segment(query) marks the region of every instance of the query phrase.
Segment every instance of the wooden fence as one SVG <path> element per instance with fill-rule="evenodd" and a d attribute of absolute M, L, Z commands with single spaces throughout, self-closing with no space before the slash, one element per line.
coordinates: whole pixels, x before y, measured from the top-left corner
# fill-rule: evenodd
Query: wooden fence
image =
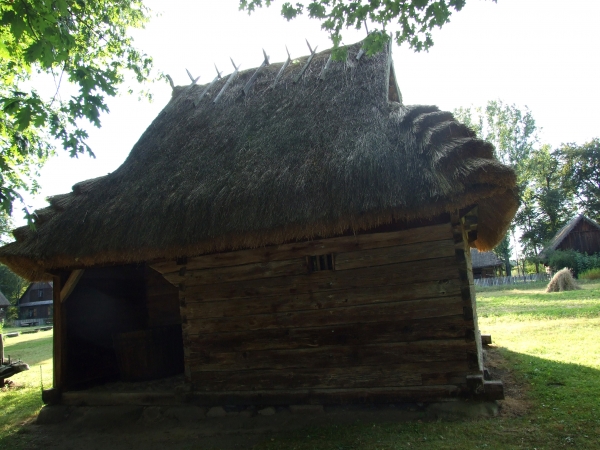
<path fill-rule="evenodd" d="M 473 283 L 477 286 L 494 286 L 526 283 L 542 281 L 546 282 L 550 280 L 550 275 L 546 273 L 541 273 L 537 274 L 531 274 L 523 276 L 497 277 L 475 279 Z"/>

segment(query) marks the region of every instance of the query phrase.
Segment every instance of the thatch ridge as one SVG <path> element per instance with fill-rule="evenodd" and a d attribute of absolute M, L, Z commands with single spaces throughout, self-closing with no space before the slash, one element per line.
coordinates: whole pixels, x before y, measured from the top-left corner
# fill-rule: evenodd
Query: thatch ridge
<path fill-rule="evenodd" d="M 106 176 L 76 184 L 71 193 L 49 198 L 50 207 L 43 210 L 35 233 L 16 231 L 17 241 L 0 249 L 0 260 L 30 279 L 43 277 L 46 271 L 59 268 L 135 262 L 270 245 L 371 229 L 380 225 L 428 218 L 477 204 L 480 218 L 476 246 L 483 250 L 491 248 L 500 240 L 517 207 L 514 172 L 493 158 L 493 146 L 476 138 L 473 132 L 434 106 L 406 106 L 388 100 L 390 55 L 388 51 L 355 61 L 361 43 L 350 47 L 347 61 L 331 61 L 324 81 L 318 79 L 331 51 L 317 53 L 300 81 L 293 83 L 307 56 L 288 66 L 274 88 L 272 84 L 282 64 L 272 64 L 262 70 L 247 97 L 240 92 L 256 69 L 241 71 L 215 105 L 214 99 L 227 82 L 227 76 L 217 82 L 199 102 L 199 96 L 208 86 L 175 87 L 172 99 L 144 133 L 120 168 Z"/>

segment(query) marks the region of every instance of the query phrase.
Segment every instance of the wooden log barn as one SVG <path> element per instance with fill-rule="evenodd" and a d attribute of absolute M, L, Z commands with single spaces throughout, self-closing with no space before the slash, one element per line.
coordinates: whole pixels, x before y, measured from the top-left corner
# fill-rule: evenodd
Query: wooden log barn
<path fill-rule="evenodd" d="M 36 230 L 26 227 L 14 230 L 16 241 L 0 248 L 0 260 L 26 279 L 54 281 L 54 389 L 46 395 L 56 402 L 81 401 L 88 387 L 120 379 L 134 382 L 185 373 L 186 401 L 202 405 L 278 405 L 308 403 L 337 404 L 436 400 L 469 396 L 502 397 L 502 383 L 484 380 L 469 248 L 489 250 L 501 239 L 517 208 L 514 171 L 495 160 L 493 145 L 476 138 L 474 132 L 434 106 L 404 106 L 389 50 L 367 57 L 359 43 L 349 47 L 346 61 L 332 60 L 330 50 L 272 65 L 266 57 L 260 68 L 235 72 L 204 85 L 173 86 L 172 99 L 140 138 L 121 167 L 106 176 L 77 183 L 70 193 L 49 198 L 50 206 L 36 212 Z"/>

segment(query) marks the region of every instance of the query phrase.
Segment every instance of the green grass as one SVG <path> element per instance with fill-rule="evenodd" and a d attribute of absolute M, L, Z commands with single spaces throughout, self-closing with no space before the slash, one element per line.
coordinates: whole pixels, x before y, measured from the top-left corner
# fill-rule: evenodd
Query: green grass
<path fill-rule="evenodd" d="M 598 335 L 600 328 L 600 284 L 584 284 L 582 291 L 544 294 L 545 283 L 536 285 L 481 290 L 477 295 L 480 329 L 491 336 L 506 360 L 506 368 L 510 370 L 518 383 L 526 386 L 526 397 L 532 407 L 524 415 L 515 417 L 510 415 L 473 421 L 447 422 L 416 422 L 381 425 L 363 424 L 350 427 L 328 427 L 305 430 L 286 437 L 274 436 L 273 440 L 262 443 L 256 449 L 334 450 L 367 449 L 395 450 L 404 449 L 526 449 L 551 450 L 561 448 L 600 449 L 600 346 Z"/>
<path fill-rule="evenodd" d="M 4 339 L 5 356 L 7 360 L 9 355 L 12 360 L 21 359 L 30 366 L 30 370 L 12 376 L 9 380 L 14 381 L 15 387 L 5 388 L 0 391 L 0 448 L 10 448 L 14 443 L 11 437 L 21 429 L 23 424 L 28 422 L 38 413 L 42 406 L 41 395 L 42 382 L 45 389 L 52 386 L 52 331 L 42 331 L 33 334 L 22 334 L 17 337 Z M 3 334 L 13 331 L 23 332 L 26 328 L 19 328 L 15 329 L 5 328 Z"/>
<path fill-rule="evenodd" d="M 494 342 L 505 359 L 505 367 L 524 390 L 523 395 L 531 406 L 523 415 L 505 415 L 491 419 L 429 422 L 425 421 L 382 424 L 363 423 L 350 426 L 332 426 L 308 429 L 285 435 L 274 435 L 257 446 L 256 450 L 287 449 L 307 450 L 394 449 L 489 449 L 546 449 L 550 450 L 563 448 L 594 449 L 600 448 L 600 327 L 600 283 L 585 283 L 581 291 L 545 294 L 542 286 L 520 286 L 493 290 L 487 289 L 478 292 L 479 325 L 483 333 L 491 334 Z M 41 405 L 40 396 L 39 368 L 33 366 L 31 371 L 14 376 L 15 382 L 25 384 L 23 388 L 0 394 L 0 421 L 0 448 L 9 448 L 19 441 L 13 438 L 22 428 L 21 424 L 37 413 Z M 8 354 L 20 356 L 31 364 L 43 364 L 45 386 L 51 383 L 50 350 L 50 331 L 6 340 Z"/>

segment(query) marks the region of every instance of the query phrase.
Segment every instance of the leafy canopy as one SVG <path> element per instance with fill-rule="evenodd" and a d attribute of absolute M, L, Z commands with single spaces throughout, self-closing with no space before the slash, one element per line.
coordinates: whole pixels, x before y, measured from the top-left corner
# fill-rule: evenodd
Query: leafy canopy
<path fill-rule="evenodd" d="M 561 174 L 568 188 L 572 190 L 576 197 L 577 206 L 589 217 L 600 222 L 600 139 L 596 138 L 582 145 L 577 145 L 573 143 L 563 144 L 558 151 L 559 158 L 562 164 L 562 170 Z"/>
<path fill-rule="evenodd" d="M 462 10 L 467 0 L 308 0 L 295 2 L 283 2 L 281 9 L 281 15 L 289 21 L 306 12 L 309 17 L 322 21 L 322 28 L 328 32 L 334 46 L 334 57 L 345 58 L 345 51 L 341 47 L 343 29 L 350 27 L 360 29 L 368 22 L 381 26 L 381 30 L 373 28 L 365 41 L 365 50 L 368 55 L 381 51 L 386 43 L 392 38 L 387 31 L 388 25 L 396 30 L 391 34 L 399 46 L 407 42 L 412 50 L 419 51 L 428 50 L 433 44 L 431 32 L 436 27 L 440 28 L 449 21 L 453 12 Z M 240 9 L 252 13 L 257 7 L 270 6 L 275 0 L 240 0 Z"/>
<path fill-rule="evenodd" d="M 3 0 L 0 4 L 0 209 L 11 213 L 13 201 L 20 198 L 18 191 L 23 188 L 34 192 L 38 187 L 35 181 L 36 171 L 54 150 L 54 142 L 58 141 L 73 157 L 85 153 L 94 156 L 86 142 L 87 134 L 82 125 L 82 120 L 100 127 L 100 113 L 108 111 L 105 97 L 116 95 L 118 86 L 125 81 L 128 73 L 140 82 L 149 78 L 152 60 L 136 49 L 128 33 L 129 27 L 142 27 L 148 19 L 149 12 L 140 0 Z M 52 93 L 39 88 L 47 79 L 53 81 Z M 69 93 L 63 99 L 65 84 Z"/>
<path fill-rule="evenodd" d="M 565 183 L 563 174 L 564 169 L 556 151 L 552 151 L 548 145 L 539 145 L 535 120 L 526 106 L 523 110 L 515 105 L 506 104 L 499 100 L 488 101 L 486 107 L 470 108 L 458 108 L 454 113 L 456 117 L 474 130 L 479 137 L 494 144 L 496 149 L 496 155 L 501 162 L 513 168 L 516 172 L 520 199 L 520 205 L 511 227 L 520 229 L 520 243 L 525 254 L 539 269 L 539 254 L 545 245 L 555 234 L 575 213 L 572 201 L 572 191 Z M 495 251 L 507 264 L 507 273 L 510 254 L 507 237 Z"/>

